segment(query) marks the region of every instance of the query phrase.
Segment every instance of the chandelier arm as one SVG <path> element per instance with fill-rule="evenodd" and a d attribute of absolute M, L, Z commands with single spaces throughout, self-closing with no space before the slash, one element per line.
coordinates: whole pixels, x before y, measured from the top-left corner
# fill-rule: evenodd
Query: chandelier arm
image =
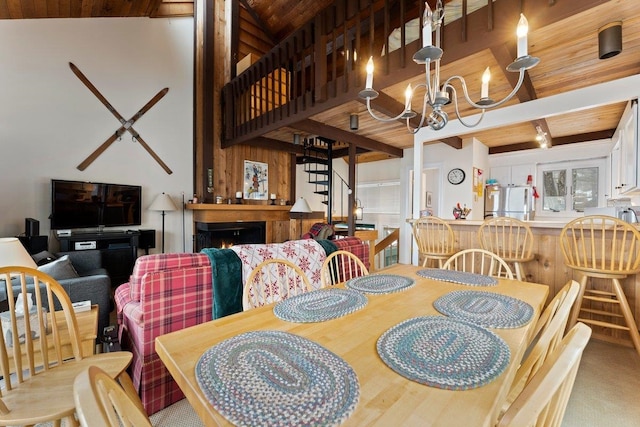
<path fill-rule="evenodd" d="M 520 68 L 519 73 L 519 77 L 518 81 L 516 85 L 509 95 L 499 101 L 484 105 L 478 104 L 472 101 L 469 96 L 465 80 L 460 76 L 452 76 L 448 79 L 447 79 L 443 85 L 443 91 L 450 87 L 455 93 L 455 89 L 451 82 L 455 79 L 459 80 L 463 90 L 464 97 L 468 104 L 475 108 L 480 109 L 490 109 L 495 108 L 509 101 L 517 92 L 520 88 L 524 80 L 524 74 L 526 70 L 525 68 Z"/>
<path fill-rule="evenodd" d="M 402 117 L 405 112 L 404 110 L 397 116 L 393 118 L 384 118 L 376 115 L 373 111 L 370 104 L 370 99 L 372 98 L 367 97 L 366 100 L 367 109 L 370 115 L 375 119 L 379 121 L 386 122 L 391 122 L 396 121 L 402 118 Z"/>
<path fill-rule="evenodd" d="M 465 122 L 462 116 L 459 111 L 457 99 L 457 94 L 454 86 L 449 85 L 449 88 L 452 90 L 454 107 L 456 116 L 462 125 L 468 128 L 472 128 L 476 126 L 481 122 L 483 118 L 485 113 L 485 109 L 481 107 L 481 112 L 480 116 L 476 122 L 472 124 Z"/>
<path fill-rule="evenodd" d="M 430 101 L 430 96 L 429 92 L 430 88 L 428 84 L 418 84 L 414 89 L 411 101 L 413 100 L 413 95 L 415 95 L 417 89 L 421 87 L 425 87 L 425 93 L 423 99 L 423 103 L 420 122 L 416 128 L 412 128 L 410 125 L 410 120 L 411 119 L 407 118 L 407 128 L 410 133 L 415 134 L 424 126 L 425 122 L 425 118 L 427 118 L 427 105 L 432 108 L 432 105 Z M 427 124 L 429 124 L 429 120 L 427 119 Z"/>

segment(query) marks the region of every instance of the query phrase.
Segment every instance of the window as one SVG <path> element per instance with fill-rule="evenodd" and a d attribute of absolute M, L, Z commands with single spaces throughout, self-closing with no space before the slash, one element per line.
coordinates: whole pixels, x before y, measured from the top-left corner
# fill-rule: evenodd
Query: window
<path fill-rule="evenodd" d="M 587 207 L 604 206 L 605 170 L 606 162 L 604 157 L 590 160 L 542 164 L 538 165 L 538 175 L 542 180 L 541 185 L 542 189 L 538 203 L 538 216 L 568 216 L 580 216 Z"/>

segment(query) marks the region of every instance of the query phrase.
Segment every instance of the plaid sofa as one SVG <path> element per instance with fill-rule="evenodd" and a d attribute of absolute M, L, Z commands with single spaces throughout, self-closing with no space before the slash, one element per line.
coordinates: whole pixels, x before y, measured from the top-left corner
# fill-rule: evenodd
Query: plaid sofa
<path fill-rule="evenodd" d="M 129 282 L 118 287 L 115 292 L 115 297 L 122 347 L 133 352 L 133 360 L 130 369 L 132 378 L 146 411 L 150 415 L 185 397 L 155 352 L 155 337 L 202 323 L 212 319 L 212 274 L 210 262 L 206 255 L 189 253 L 173 253 L 148 255 L 138 258 Z"/>
<path fill-rule="evenodd" d="M 139 393 L 146 412 L 150 415 L 185 397 L 155 352 L 155 337 L 212 320 L 213 300 L 212 266 L 208 256 L 200 253 L 149 254 L 138 258 L 129 281 L 116 289 L 115 298 L 122 346 L 133 353 L 133 360 L 130 369 L 134 385 Z M 314 241 L 303 240 L 267 245 L 237 245 L 232 248 L 241 253 L 239 258 L 245 258 L 244 263 L 252 263 L 269 253 L 283 257 L 282 253 L 288 253 L 288 258 L 299 258 L 309 264 L 302 270 L 319 278 L 319 270 L 326 254 L 317 254 L 318 258 L 310 262 L 310 257 L 300 257 L 303 246 L 307 252 L 322 251 L 322 247 Z M 348 237 L 330 242 L 334 250 L 339 249 L 351 251 L 362 259 L 368 267 L 369 259 L 369 245 L 358 238 Z M 243 270 L 243 282 L 247 273 Z M 251 261 L 246 257 L 252 254 Z"/>

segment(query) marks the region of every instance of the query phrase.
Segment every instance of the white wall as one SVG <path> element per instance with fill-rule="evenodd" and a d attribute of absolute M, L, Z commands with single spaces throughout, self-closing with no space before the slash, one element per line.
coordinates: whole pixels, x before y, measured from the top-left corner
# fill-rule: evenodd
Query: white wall
<path fill-rule="evenodd" d="M 24 231 L 24 217 L 39 219 L 41 235 L 49 234 L 50 182 L 51 178 L 142 185 L 143 211 L 141 228 L 157 230 L 156 252 L 160 251 L 161 215 L 145 209 L 160 192 L 171 194 L 180 209 L 183 191 L 188 200 L 193 192 L 193 19 L 95 18 L 77 19 L 0 20 L 0 157 L 2 168 L 0 236 L 18 235 Z M 122 116 L 129 119 L 161 89 L 168 86 L 169 92 L 133 126 L 151 148 L 174 172 L 168 175 L 139 144 L 134 143 L 128 133 L 114 143 L 83 172 L 75 168 L 121 125 L 71 71 L 68 62 L 73 62 Z M 182 251 L 182 212 L 178 211 L 166 215 L 165 252 Z M 191 214 L 185 212 L 186 250 L 191 250 Z M 50 236 L 50 249 L 56 250 L 59 242 Z"/>

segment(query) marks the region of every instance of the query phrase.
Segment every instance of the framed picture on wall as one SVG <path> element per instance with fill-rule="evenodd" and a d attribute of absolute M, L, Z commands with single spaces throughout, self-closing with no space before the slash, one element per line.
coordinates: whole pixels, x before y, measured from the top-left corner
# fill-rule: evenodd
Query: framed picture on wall
<path fill-rule="evenodd" d="M 427 208 L 431 208 L 432 206 L 432 192 L 428 191 L 426 193 L 426 206 Z"/>
<path fill-rule="evenodd" d="M 268 200 L 268 164 L 254 161 L 244 160 L 244 193 L 243 195 L 244 199 L 259 200 Z"/>

